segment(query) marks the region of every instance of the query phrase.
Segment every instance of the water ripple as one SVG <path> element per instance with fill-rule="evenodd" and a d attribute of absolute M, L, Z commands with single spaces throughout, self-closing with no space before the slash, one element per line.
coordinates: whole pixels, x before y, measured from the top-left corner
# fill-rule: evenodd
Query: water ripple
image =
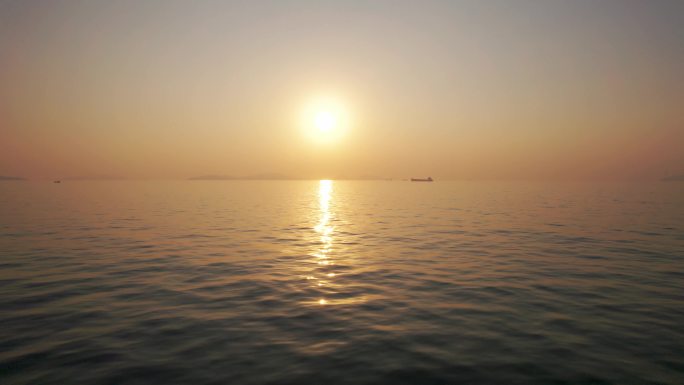
<path fill-rule="evenodd" d="M 401 182 L 232 182 L 221 183 L 185 182 L 116 183 L 116 190 L 99 183 L 64 184 L 48 193 L 39 182 L 0 191 L 0 384 L 188 384 L 299 384 L 303 383 L 372 384 L 522 383 L 527 384 L 679 384 L 684 376 L 684 296 L 680 282 L 684 276 L 684 192 L 676 185 L 569 185 L 437 183 L 428 186 Z"/>

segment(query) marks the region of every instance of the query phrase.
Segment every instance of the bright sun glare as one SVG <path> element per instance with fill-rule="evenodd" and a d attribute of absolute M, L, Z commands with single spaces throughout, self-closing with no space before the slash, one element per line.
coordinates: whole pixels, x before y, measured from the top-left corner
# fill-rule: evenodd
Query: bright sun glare
<path fill-rule="evenodd" d="M 319 98 L 308 105 L 305 109 L 303 116 L 303 126 L 305 133 L 309 138 L 318 143 L 330 143 L 338 141 L 345 133 L 348 128 L 348 116 L 346 110 L 342 104 L 336 100 L 330 99 Z"/>
<path fill-rule="evenodd" d="M 334 130 L 337 124 L 337 117 L 330 111 L 323 110 L 316 113 L 314 120 L 315 127 L 321 132 L 328 132 Z"/>

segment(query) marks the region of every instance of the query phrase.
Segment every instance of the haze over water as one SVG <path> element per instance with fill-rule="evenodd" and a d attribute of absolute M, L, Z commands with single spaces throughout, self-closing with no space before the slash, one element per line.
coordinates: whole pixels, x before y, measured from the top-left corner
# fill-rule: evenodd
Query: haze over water
<path fill-rule="evenodd" d="M 287 384 L 314 383 L 347 384 L 576 384 L 679 384 L 684 376 L 684 299 L 681 282 L 684 277 L 684 186 L 676 183 L 546 183 L 355 181 L 292 181 L 74 182 L 70 183 L 6 182 L 0 185 L 0 379 L 3 384 L 228 384 Z"/>
<path fill-rule="evenodd" d="M 684 95 L 684 3 L 680 0 L 605 0 L 303 1 L 127 0 L 117 1 L 0 1 L 0 154 L 0 175 L 40 179 L 103 176 L 182 179 L 204 175 L 247 175 L 274 173 L 308 179 L 431 176 L 438 179 L 657 180 L 668 174 L 684 174 L 684 118 L 681 112 Z"/>
<path fill-rule="evenodd" d="M 0 384 L 235 384 L 239 385 L 492 384 L 684 384 L 684 77 L 684 0 L 119 0 L 0 0 Z"/>

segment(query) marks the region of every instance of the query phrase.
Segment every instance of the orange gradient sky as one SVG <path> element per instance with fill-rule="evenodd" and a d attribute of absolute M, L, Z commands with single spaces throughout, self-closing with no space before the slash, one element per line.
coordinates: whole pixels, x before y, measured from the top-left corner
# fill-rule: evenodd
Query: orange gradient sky
<path fill-rule="evenodd" d="M 38 179 L 106 175 L 134 178 L 184 178 L 208 174 L 231 175 L 278 173 L 304 178 L 376 176 L 387 177 L 431 176 L 444 179 L 658 179 L 666 173 L 684 173 L 684 1 L 676 1 L 291 1 L 54 1 L 0 1 L 0 174 Z M 343 106 L 345 132 L 332 140 L 314 140 L 302 132 L 302 113 L 319 98 L 329 98 Z"/>

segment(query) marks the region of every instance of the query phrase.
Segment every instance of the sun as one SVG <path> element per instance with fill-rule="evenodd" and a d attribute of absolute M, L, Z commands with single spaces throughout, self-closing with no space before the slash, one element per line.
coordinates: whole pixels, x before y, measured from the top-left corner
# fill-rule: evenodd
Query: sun
<path fill-rule="evenodd" d="M 345 134 L 349 127 L 349 117 L 345 106 L 338 100 L 334 98 L 316 98 L 309 103 L 305 108 L 302 117 L 302 125 L 305 135 L 311 140 L 317 143 L 334 143 L 339 141 Z"/>
<path fill-rule="evenodd" d="M 338 123 L 338 118 L 333 111 L 322 110 L 317 112 L 314 118 L 314 125 L 317 130 L 322 133 L 326 133 L 332 131 L 337 127 Z"/>

